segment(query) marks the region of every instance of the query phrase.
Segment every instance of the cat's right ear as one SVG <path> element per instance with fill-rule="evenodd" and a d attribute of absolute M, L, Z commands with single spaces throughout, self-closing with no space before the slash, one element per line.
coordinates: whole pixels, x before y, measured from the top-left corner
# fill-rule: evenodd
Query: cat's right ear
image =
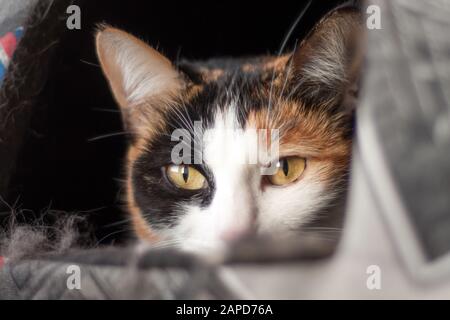
<path fill-rule="evenodd" d="M 109 27 L 101 27 L 96 35 L 96 48 L 101 67 L 108 81 L 113 94 L 121 109 L 125 124 L 127 130 L 133 134 L 146 135 L 158 129 L 158 120 L 162 111 L 169 106 L 180 93 L 184 86 L 184 79 L 173 66 L 169 60 L 147 44 L 133 36 L 121 30 Z"/>
<path fill-rule="evenodd" d="M 300 96 L 304 99 L 314 101 L 328 102 L 340 99 L 343 105 L 345 111 L 353 111 L 356 105 L 355 101 L 359 90 L 359 78 L 364 56 L 364 37 L 362 16 L 358 8 L 342 7 L 329 13 L 317 24 L 306 38 L 297 48 L 292 57 L 295 80 Z"/>

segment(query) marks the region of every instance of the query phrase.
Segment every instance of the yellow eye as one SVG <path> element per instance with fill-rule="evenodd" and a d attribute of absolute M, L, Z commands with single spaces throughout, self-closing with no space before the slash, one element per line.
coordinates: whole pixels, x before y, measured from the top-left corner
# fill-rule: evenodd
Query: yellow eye
<path fill-rule="evenodd" d="M 193 167 L 188 165 L 169 165 L 166 169 L 166 174 L 170 181 L 177 187 L 188 190 L 198 190 L 206 187 L 207 183 L 206 178 L 197 170 Z"/>
<path fill-rule="evenodd" d="M 277 164 L 277 169 L 276 173 L 268 177 L 269 181 L 274 185 L 279 186 L 287 185 L 297 180 L 301 176 L 304 171 L 306 167 L 306 159 L 299 157 L 287 157 L 289 158 L 280 159 Z"/>

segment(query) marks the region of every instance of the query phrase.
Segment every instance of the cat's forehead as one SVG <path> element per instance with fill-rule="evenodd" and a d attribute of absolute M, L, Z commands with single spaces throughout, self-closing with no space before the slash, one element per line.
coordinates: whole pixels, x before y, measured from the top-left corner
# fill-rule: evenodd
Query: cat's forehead
<path fill-rule="evenodd" d="M 205 84 L 213 82 L 224 85 L 234 80 L 241 75 L 241 80 L 249 79 L 254 79 L 258 76 L 260 81 L 265 81 L 269 80 L 274 76 L 284 71 L 291 55 L 282 55 L 280 56 L 264 56 L 244 58 L 228 58 L 212 59 L 205 61 L 195 61 L 197 62 L 183 61 L 180 63 L 179 68 L 190 76 L 193 76 L 195 80 L 201 84 Z"/>
<path fill-rule="evenodd" d="M 232 117 L 234 129 L 243 130 L 251 129 L 274 130 L 279 130 L 281 147 L 285 153 L 305 153 L 309 155 L 323 154 L 347 154 L 348 140 L 347 134 L 352 130 L 346 118 L 338 112 L 334 113 L 331 102 L 306 102 L 293 94 L 292 82 L 288 80 L 289 75 L 286 70 L 290 62 L 290 56 L 286 55 L 278 57 L 263 57 L 247 59 L 223 59 L 181 64 L 180 69 L 193 79 L 191 85 L 187 87 L 184 95 L 175 103 L 165 110 L 162 120 L 165 128 L 163 135 L 154 134 L 146 144 L 153 144 L 153 138 L 167 139 L 179 129 L 187 130 L 190 135 L 201 134 L 218 126 L 222 115 L 227 115 L 227 119 Z M 201 129 L 198 133 L 193 132 L 196 125 Z"/>
<path fill-rule="evenodd" d="M 180 64 L 179 68 L 190 80 L 178 102 L 179 107 L 194 117 L 201 117 L 206 125 L 213 123 L 217 112 L 224 112 L 230 107 L 240 109 L 236 116 L 243 128 L 246 124 L 250 113 L 272 107 L 276 109 L 280 102 L 290 98 L 289 94 L 292 90 L 286 66 L 289 64 L 290 55 L 281 56 L 267 56 L 248 58 L 213 59 L 203 62 L 184 62 Z M 295 102 L 291 107 L 296 108 Z"/>

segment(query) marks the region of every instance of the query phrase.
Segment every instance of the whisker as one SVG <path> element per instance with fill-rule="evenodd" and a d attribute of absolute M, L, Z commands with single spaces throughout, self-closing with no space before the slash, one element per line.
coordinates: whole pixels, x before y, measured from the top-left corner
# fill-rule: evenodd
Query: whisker
<path fill-rule="evenodd" d="M 92 111 L 100 112 L 113 113 L 117 114 L 118 113 L 120 114 L 121 113 L 120 110 L 115 109 L 99 108 L 93 108 Z"/>
<path fill-rule="evenodd" d="M 116 226 L 125 224 L 130 223 L 132 222 L 132 218 L 128 218 L 126 219 L 125 219 L 115 222 L 108 224 L 102 226 L 102 228 L 107 228 L 114 227 Z"/>
<path fill-rule="evenodd" d="M 116 132 L 114 133 L 106 134 L 102 135 L 92 138 L 88 139 L 88 142 L 92 142 L 108 138 L 113 137 L 127 135 L 131 134 L 128 132 Z"/>
<path fill-rule="evenodd" d="M 285 72 L 285 77 L 281 92 L 280 93 L 278 97 L 277 102 L 279 103 L 283 95 L 286 88 L 291 71 L 293 64 L 293 59 L 290 59 L 287 69 Z M 297 43 L 296 43 L 293 51 L 295 52 L 297 48 Z"/>
<path fill-rule="evenodd" d="M 98 247 L 98 245 L 108 238 L 114 235 L 122 233 L 129 232 L 132 230 L 130 229 L 125 229 L 123 230 L 115 231 L 110 233 L 99 240 L 97 242 L 94 246 L 94 247 Z"/>
<path fill-rule="evenodd" d="M 309 0 L 300 13 L 297 18 L 292 25 L 285 37 L 282 43 L 278 52 L 277 57 L 280 57 L 284 50 L 287 43 L 292 35 L 293 32 L 304 15 L 309 8 L 313 0 Z M 272 102 L 272 98 L 273 86 L 275 78 L 275 68 L 272 73 L 271 86 L 270 84 L 269 99 L 267 116 L 269 119 L 270 110 L 271 112 Z"/>
<path fill-rule="evenodd" d="M 88 65 L 100 68 L 100 65 L 95 63 L 90 62 L 82 59 L 80 59 L 80 63 L 81 62 Z"/>

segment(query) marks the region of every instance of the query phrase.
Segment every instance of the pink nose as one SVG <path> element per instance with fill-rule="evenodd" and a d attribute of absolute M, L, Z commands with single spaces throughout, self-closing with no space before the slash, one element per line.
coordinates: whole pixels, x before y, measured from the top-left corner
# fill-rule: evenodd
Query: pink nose
<path fill-rule="evenodd" d="M 223 230 L 220 234 L 220 236 L 221 240 L 229 242 L 238 240 L 242 238 L 248 234 L 250 230 L 247 228 L 231 228 L 229 229 Z"/>

